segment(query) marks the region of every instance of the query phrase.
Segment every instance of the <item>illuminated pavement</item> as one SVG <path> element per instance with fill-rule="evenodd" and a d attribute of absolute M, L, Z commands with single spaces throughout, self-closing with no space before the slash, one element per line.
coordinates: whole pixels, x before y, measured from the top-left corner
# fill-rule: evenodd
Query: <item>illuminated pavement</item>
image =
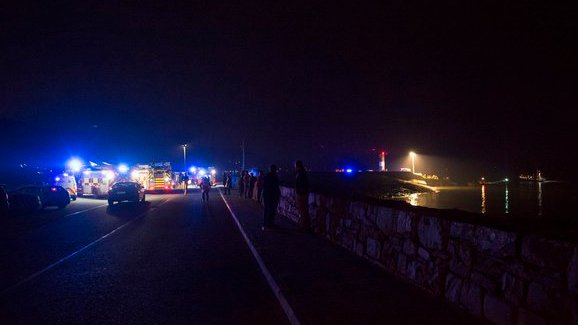
<path fill-rule="evenodd" d="M 226 196 L 227 205 L 215 190 L 208 204 L 201 202 L 200 193 L 196 191 L 187 195 L 147 195 L 147 204 L 122 204 L 111 209 L 102 200 L 80 199 L 63 210 L 46 211 L 37 215 L 2 218 L 0 234 L 0 319 L 14 323 L 103 324 L 281 324 L 288 323 L 288 314 L 294 313 L 295 319 L 304 324 L 456 323 L 472 323 L 471 319 L 441 301 L 433 299 L 415 288 L 387 275 L 381 270 L 316 236 L 300 232 L 288 221 L 279 219 L 282 229 L 271 232 L 260 232 L 261 209 L 254 201 L 242 199 L 236 195 Z M 255 249 L 252 253 L 234 219 L 240 222 L 244 235 Z M 279 297 L 274 296 L 271 286 L 281 288 Z"/>

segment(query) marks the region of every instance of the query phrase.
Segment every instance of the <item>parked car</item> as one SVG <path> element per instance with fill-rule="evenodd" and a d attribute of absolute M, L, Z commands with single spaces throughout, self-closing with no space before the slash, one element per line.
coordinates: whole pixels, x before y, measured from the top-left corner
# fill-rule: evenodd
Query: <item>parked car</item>
<path fill-rule="evenodd" d="M 42 203 L 40 197 L 36 194 L 17 192 L 10 192 L 8 195 L 10 207 L 11 210 L 30 211 L 36 211 L 42 209 Z"/>
<path fill-rule="evenodd" d="M 68 191 L 61 186 L 49 186 L 43 185 L 41 186 L 34 185 L 22 187 L 17 190 L 17 193 L 21 193 L 33 195 L 37 195 L 39 198 L 41 203 L 41 207 L 44 208 L 50 206 L 55 206 L 61 209 L 65 208 L 70 203 L 71 199 Z"/>
<path fill-rule="evenodd" d="M 0 211 L 5 211 L 9 209 L 10 205 L 8 197 L 8 194 L 5 189 L 3 185 L 0 185 Z"/>
<path fill-rule="evenodd" d="M 145 202 L 145 191 L 144 187 L 139 184 L 135 182 L 118 182 L 113 185 L 108 193 L 108 203 L 110 207 L 116 202 L 128 201 L 137 202 Z"/>

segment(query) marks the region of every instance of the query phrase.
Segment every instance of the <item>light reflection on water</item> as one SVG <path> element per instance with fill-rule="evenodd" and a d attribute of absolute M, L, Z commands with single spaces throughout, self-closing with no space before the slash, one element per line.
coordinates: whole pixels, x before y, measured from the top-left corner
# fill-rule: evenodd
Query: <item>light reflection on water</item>
<path fill-rule="evenodd" d="M 571 184 L 558 182 L 546 183 L 534 182 L 536 183 L 517 183 L 456 187 L 437 187 L 438 193 L 424 193 L 408 195 L 405 199 L 411 205 L 423 206 L 442 209 L 456 209 L 485 214 L 508 214 L 536 216 L 549 215 L 562 215 L 567 211 L 573 211 L 573 204 L 578 201 L 577 192 L 571 188 Z"/>

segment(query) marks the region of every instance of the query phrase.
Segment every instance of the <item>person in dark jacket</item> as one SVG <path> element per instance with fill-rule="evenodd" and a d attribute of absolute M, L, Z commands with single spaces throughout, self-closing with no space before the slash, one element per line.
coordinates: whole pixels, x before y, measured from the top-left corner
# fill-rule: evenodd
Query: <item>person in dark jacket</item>
<path fill-rule="evenodd" d="M 309 198 L 309 184 L 307 172 L 302 161 L 299 160 L 295 162 L 296 176 L 295 190 L 296 198 L 296 202 L 300 217 L 299 220 L 300 226 L 305 230 L 310 232 L 311 224 L 309 212 L 309 206 L 308 202 Z"/>
<path fill-rule="evenodd" d="M 223 180 L 224 179 L 223 183 L 224 187 L 224 192 L 226 195 L 230 195 L 231 194 L 232 184 L 232 177 L 230 172 L 226 172 L 225 171 Z"/>
<path fill-rule="evenodd" d="M 240 175 L 239 178 L 238 182 L 239 184 L 239 192 L 241 197 L 244 197 L 245 188 L 245 184 L 244 179 L 246 171 L 247 172 L 246 170 L 242 170 Z"/>
<path fill-rule="evenodd" d="M 270 165 L 270 172 L 264 177 L 263 182 L 263 190 L 264 212 L 264 221 L 263 225 L 262 230 L 270 230 L 275 226 L 274 221 L 276 215 L 281 193 L 280 194 L 279 181 L 277 174 L 277 167 L 274 165 Z"/>
<path fill-rule="evenodd" d="M 249 187 L 249 191 L 248 196 L 249 198 L 253 198 L 254 193 L 255 185 L 257 179 L 253 173 L 250 173 Z"/>

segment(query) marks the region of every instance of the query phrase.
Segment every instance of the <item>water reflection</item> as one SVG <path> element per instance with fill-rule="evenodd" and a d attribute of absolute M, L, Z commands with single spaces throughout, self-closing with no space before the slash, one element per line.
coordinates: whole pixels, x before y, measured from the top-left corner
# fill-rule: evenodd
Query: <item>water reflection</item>
<path fill-rule="evenodd" d="M 409 195 L 408 198 L 407 202 L 413 206 L 417 206 L 418 205 L 418 201 L 419 193 L 413 193 Z"/>
<path fill-rule="evenodd" d="M 485 214 L 513 214 L 521 216 L 564 216 L 563 211 L 573 210 L 575 202 L 578 202 L 578 191 L 575 191 L 572 183 L 550 182 L 545 183 L 535 182 L 531 183 L 516 183 L 469 186 L 437 187 L 438 192 L 412 194 L 404 197 L 405 201 L 412 205 L 423 206 L 441 209 L 456 209 Z"/>
<path fill-rule="evenodd" d="M 541 216 L 542 216 L 543 211 L 542 192 L 542 182 L 538 182 L 538 215 Z"/>
<path fill-rule="evenodd" d="M 505 212 L 506 214 L 509 213 L 509 192 L 507 183 L 506 182 L 505 191 Z"/>
<path fill-rule="evenodd" d="M 481 188 L 481 213 L 484 214 L 486 213 L 486 185 L 482 185 Z"/>

